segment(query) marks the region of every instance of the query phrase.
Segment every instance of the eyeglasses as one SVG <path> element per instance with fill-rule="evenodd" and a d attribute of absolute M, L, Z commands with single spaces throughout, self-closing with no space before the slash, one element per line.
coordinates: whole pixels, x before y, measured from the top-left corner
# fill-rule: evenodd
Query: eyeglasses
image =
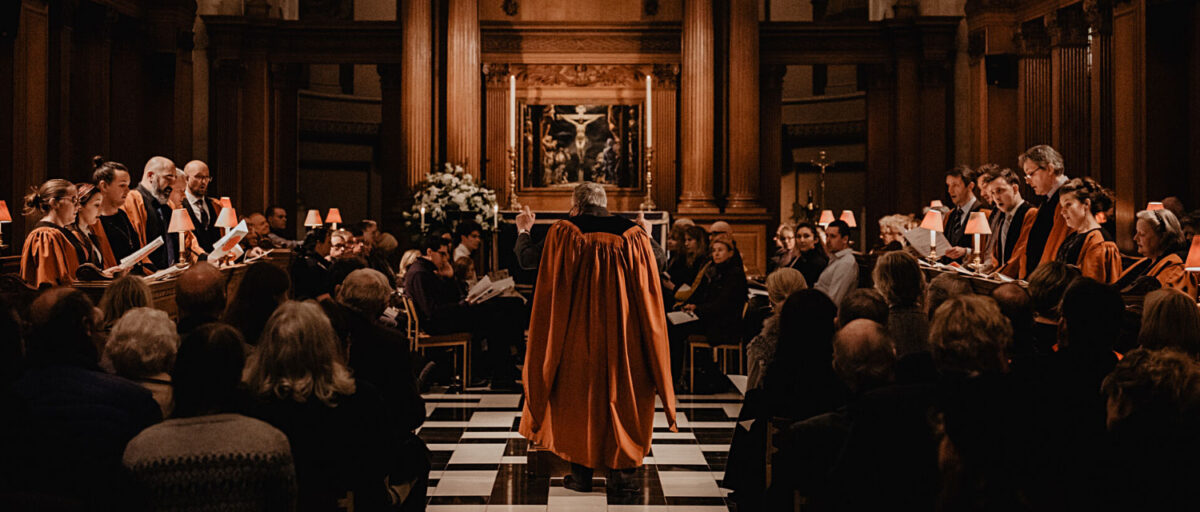
<path fill-rule="evenodd" d="M 1031 173 L 1026 173 L 1024 176 L 1026 180 L 1031 180 L 1037 173 L 1042 171 L 1046 171 L 1045 167 L 1039 166 Z"/>
<path fill-rule="evenodd" d="M 210 176 L 197 176 L 192 178 L 191 178 L 199 181 L 206 182 L 211 182 L 213 178 Z"/>

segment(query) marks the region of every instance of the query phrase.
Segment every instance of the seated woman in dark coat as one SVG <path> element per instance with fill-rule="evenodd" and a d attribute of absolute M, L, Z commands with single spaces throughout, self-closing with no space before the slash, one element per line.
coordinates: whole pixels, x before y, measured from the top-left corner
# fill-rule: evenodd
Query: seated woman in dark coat
<path fill-rule="evenodd" d="M 795 256 L 789 264 L 790 268 L 800 270 L 809 284 L 815 284 L 828 263 L 828 258 L 816 228 L 812 223 L 802 222 L 795 229 L 795 243 L 793 251 Z"/>
<path fill-rule="evenodd" d="M 710 263 L 709 254 L 709 237 L 707 232 L 701 227 L 693 225 L 685 227 L 684 234 L 684 244 L 682 254 L 669 262 L 667 272 L 669 279 L 664 282 L 664 292 L 668 297 L 668 306 L 686 300 L 695 289 L 701 274 L 706 266 Z M 669 299 L 674 296 L 674 300 Z"/>
<path fill-rule="evenodd" d="M 687 337 L 692 334 L 704 334 L 710 341 L 724 343 L 729 342 L 736 343 L 741 334 L 741 319 L 748 292 L 745 272 L 733 238 L 725 233 L 714 237 L 711 244 L 712 263 L 706 266 L 704 271 L 697 279 L 698 285 L 678 309 L 696 314 L 699 320 L 670 326 L 670 334 L 673 374 L 678 380 L 682 375 L 682 365 L 687 353 Z"/>

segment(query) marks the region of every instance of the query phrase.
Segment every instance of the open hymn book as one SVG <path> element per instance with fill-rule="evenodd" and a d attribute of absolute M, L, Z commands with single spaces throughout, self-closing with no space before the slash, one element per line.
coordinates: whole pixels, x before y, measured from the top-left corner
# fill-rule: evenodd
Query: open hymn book
<path fill-rule="evenodd" d="M 105 272 L 113 273 L 130 269 L 137 263 L 165 244 L 161 236 L 160 236 L 143 247 L 120 260 L 119 264 L 115 266 L 105 270 Z"/>
<path fill-rule="evenodd" d="M 512 277 L 507 277 L 494 281 L 488 276 L 483 276 L 469 291 L 465 301 L 471 304 L 478 304 L 515 289 L 515 283 Z"/>

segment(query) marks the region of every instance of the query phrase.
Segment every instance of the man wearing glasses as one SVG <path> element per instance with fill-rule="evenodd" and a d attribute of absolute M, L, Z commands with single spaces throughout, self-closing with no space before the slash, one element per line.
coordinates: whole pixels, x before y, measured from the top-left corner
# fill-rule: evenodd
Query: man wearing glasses
<path fill-rule="evenodd" d="M 207 197 L 207 189 L 212 179 L 207 164 L 197 159 L 186 163 L 184 170 L 187 177 L 185 195 L 187 205 L 186 209 L 194 226 L 193 232 L 201 248 L 206 252 L 212 252 L 213 246 L 221 237 L 220 229 L 215 226 L 216 218 L 222 208 L 217 200 Z"/>
<path fill-rule="evenodd" d="M 1027 274 L 1032 272 L 1040 263 L 1054 260 L 1059 247 L 1071 231 L 1061 213 L 1059 205 L 1059 188 L 1070 179 L 1064 174 L 1064 166 L 1061 154 L 1048 145 L 1039 145 L 1030 148 L 1018 157 L 1018 162 L 1022 169 L 1026 180 L 1031 186 L 1036 194 L 1044 199 L 1039 208 L 1033 225 L 1030 231 L 1026 248 Z"/>

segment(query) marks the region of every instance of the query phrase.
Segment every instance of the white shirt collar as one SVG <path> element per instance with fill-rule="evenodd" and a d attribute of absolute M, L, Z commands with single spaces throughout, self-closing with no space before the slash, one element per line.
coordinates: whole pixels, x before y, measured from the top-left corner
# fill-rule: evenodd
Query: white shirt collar
<path fill-rule="evenodd" d="M 1011 216 L 1015 214 L 1015 213 L 1025 201 L 1021 198 L 1010 210 L 1003 212 L 1007 216 Z"/>
<path fill-rule="evenodd" d="M 195 207 L 197 201 L 205 198 L 193 194 L 190 189 L 185 189 L 185 195 L 189 205 Z"/>
<path fill-rule="evenodd" d="M 852 254 L 853 252 L 852 248 L 849 247 L 844 249 L 833 254 L 832 257 L 835 259 L 839 259 L 848 255 Z"/>
<path fill-rule="evenodd" d="M 971 200 L 963 205 L 958 207 L 964 214 L 969 214 L 977 201 L 977 197 L 972 193 Z"/>
<path fill-rule="evenodd" d="M 1069 179 L 1065 174 L 1057 176 L 1055 183 L 1052 187 L 1050 191 L 1044 196 L 1048 197 L 1053 196 Z"/>

